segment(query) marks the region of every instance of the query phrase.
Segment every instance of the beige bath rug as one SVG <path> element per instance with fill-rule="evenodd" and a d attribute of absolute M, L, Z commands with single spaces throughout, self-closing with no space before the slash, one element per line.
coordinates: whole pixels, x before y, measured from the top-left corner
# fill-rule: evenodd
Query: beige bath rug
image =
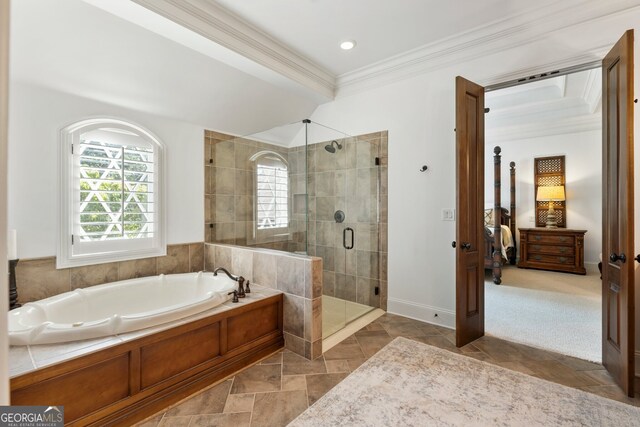
<path fill-rule="evenodd" d="M 400 337 L 394 340 L 371 358 L 292 422 L 290 426 L 302 427 L 335 426 L 512 426 L 640 426 L 640 408 L 635 407 L 506 369 Z"/>

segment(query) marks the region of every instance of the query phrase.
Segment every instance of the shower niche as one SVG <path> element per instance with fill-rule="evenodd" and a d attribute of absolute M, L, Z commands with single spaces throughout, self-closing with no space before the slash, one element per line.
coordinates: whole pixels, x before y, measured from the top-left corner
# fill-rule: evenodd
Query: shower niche
<path fill-rule="evenodd" d="M 323 339 L 341 329 L 346 324 L 375 308 L 386 309 L 387 271 L 387 131 L 354 136 L 308 120 L 240 137 L 205 131 L 205 242 L 264 248 L 323 258 Z"/>

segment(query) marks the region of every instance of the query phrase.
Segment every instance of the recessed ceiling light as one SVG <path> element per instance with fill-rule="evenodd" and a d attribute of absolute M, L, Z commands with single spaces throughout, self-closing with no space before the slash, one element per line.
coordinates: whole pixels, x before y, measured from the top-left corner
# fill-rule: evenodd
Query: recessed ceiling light
<path fill-rule="evenodd" d="M 341 49 L 345 50 L 349 50 L 353 49 L 356 45 L 356 42 L 353 40 L 349 40 L 341 42 L 340 47 Z"/>

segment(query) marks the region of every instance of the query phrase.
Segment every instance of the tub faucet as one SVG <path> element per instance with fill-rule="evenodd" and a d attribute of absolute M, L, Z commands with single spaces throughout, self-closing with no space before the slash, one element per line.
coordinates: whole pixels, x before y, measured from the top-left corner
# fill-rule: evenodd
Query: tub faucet
<path fill-rule="evenodd" d="M 229 278 L 235 281 L 238 281 L 239 278 L 235 276 L 234 276 L 226 269 L 222 267 L 219 267 L 215 269 L 213 273 L 214 276 L 217 276 L 218 272 L 221 271 L 225 273 Z"/>
<path fill-rule="evenodd" d="M 239 285 L 237 293 L 238 298 L 245 298 L 246 295 L 245 294 L 244 284 L 245 280 L 244 277 L 240 276 L 237 280 Z"/>

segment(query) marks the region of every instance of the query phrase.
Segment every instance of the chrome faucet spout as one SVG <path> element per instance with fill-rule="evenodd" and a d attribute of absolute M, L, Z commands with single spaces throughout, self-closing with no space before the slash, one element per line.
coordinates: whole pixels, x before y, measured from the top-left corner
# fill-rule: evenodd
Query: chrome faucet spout
<path fill-rule="evenodd" d="M 235 281 L 238 281 L 238 277 L 234 276 L 226 269 L 222 267 L 219 267 L 215 269 L 213 273 L 214 276 L 217 276 L 218 272 L 221 271 L 225 273 L 229 278 Z"/>

